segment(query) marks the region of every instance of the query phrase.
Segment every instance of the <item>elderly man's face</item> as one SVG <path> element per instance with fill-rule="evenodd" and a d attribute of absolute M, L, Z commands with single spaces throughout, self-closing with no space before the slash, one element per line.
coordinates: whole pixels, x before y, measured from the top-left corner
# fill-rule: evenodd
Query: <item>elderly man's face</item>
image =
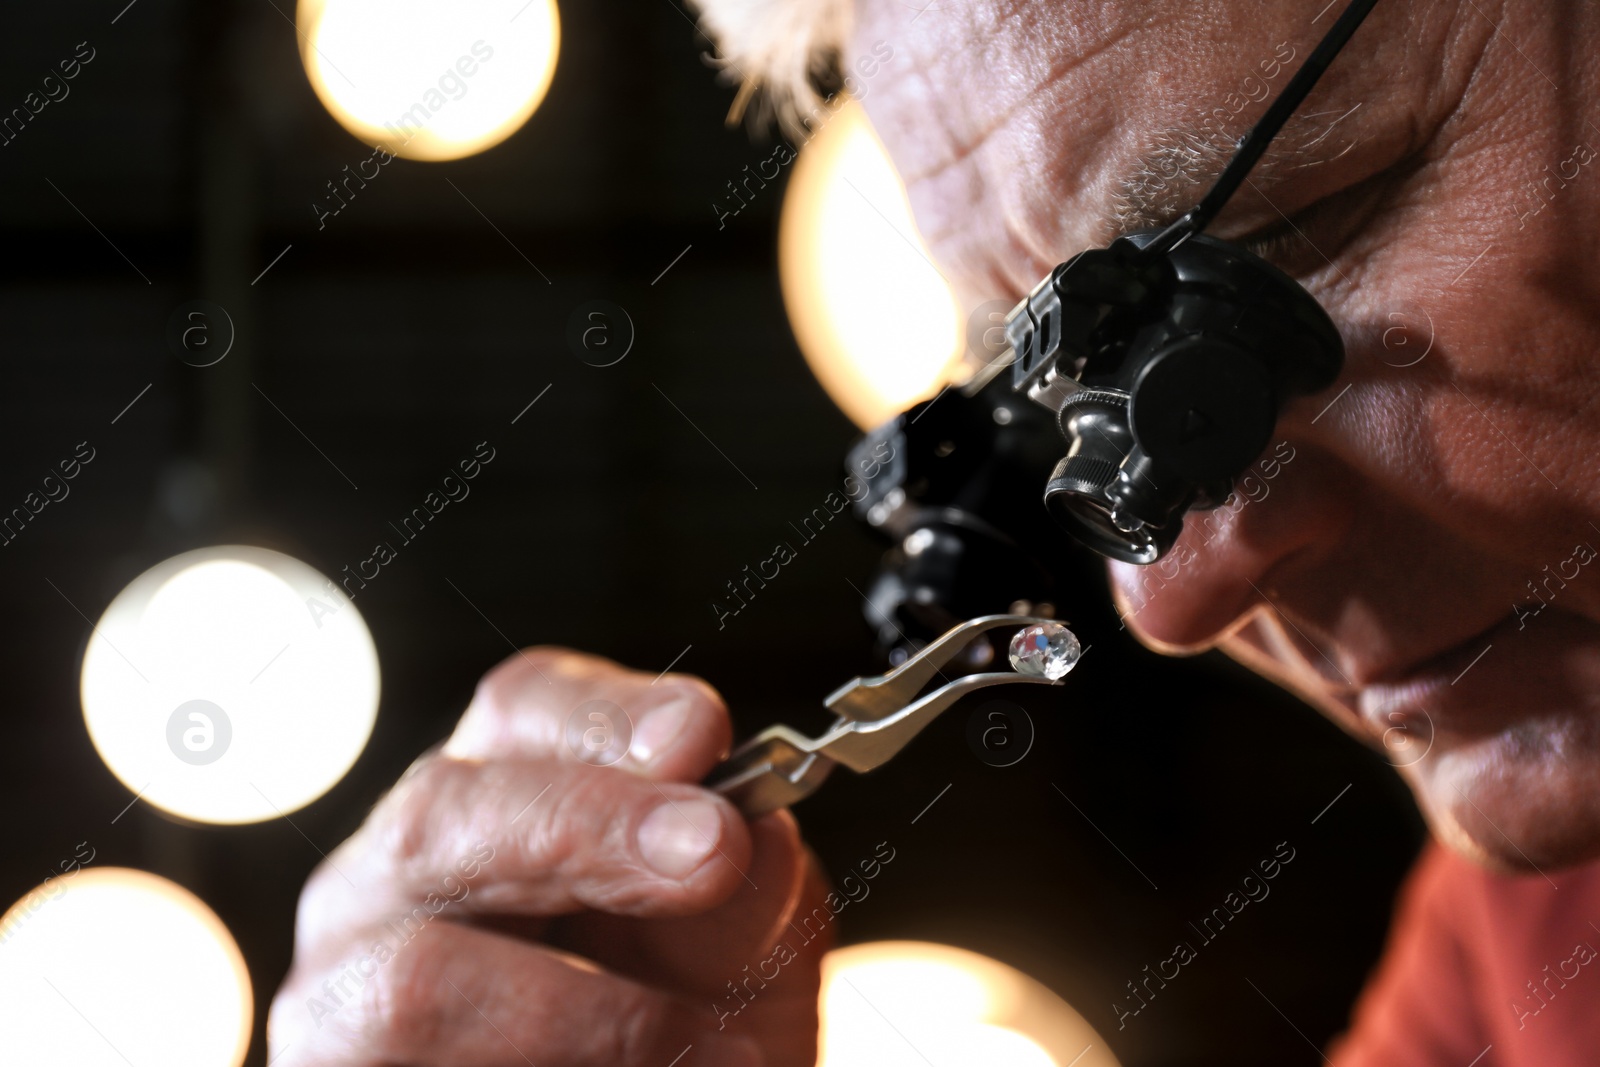
<path fill-rule="evenodd" d="M 1193 516 L 1172 557 L 1153 568 L 1112 567 L 1121 608 L 1144 641 L 1167 651 L 1216 645 L 1300 693 L 1404 767 L 1436 829 L 1454 844 L 1508 867 L 1543 867 L 1600 855 L 1600 394 L 1596 253 L 1600 250 L 1600 130 L 1585 117 L 1598 88 L 1595 10 L 1589 5 L 1416 4 L 1385 0 L 1363 26 L 1213 232 L 1246 242 L 1299 279 L 1331 314 L 1347 341 L 1346 372 L 1330 391 L 1292 404 L 1280 424 L 1272 476 L 1235 511 Z M 1285 84 L 1343 7 L 1343 0 L 1160 2 L 1011 2 L 860 0 L 854 49 L 887 40 L 897 53 L 865 103 L 904 176 L 925 237 L 968 303 L 1020 297 L 1059 260 L 1175 215 L 1203 193 L 1231 142 Z"/>

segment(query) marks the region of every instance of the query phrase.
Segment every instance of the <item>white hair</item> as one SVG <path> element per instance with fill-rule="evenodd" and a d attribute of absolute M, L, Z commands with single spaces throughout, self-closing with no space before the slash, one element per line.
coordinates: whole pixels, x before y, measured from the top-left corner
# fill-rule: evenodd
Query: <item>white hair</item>
<path fill-rule="evenodd" d="M 812 114 L 823 99 L 818 86 L 835 76 L 838 57 L 844 53 L 853 29 L 853 0 L 692 0 L 701 12 L 700 25 L 717 46 L 712 60 L 739 89 L 729 114 L 730 124 L 747 117 L 760 124 L 775 118 L 790 134 L 803 133 L 802 115 Z"/>

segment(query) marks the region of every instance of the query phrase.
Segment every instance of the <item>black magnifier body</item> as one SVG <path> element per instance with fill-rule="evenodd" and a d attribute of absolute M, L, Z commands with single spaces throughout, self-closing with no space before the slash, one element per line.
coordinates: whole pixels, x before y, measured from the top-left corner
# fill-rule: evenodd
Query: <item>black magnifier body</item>
<path fill-rule="evenodd" d="M 1049 474 L 1043 496 L 1047 508 L 1063 529 L 1104 556 L 1136 564 L 1151 564 L 1172 547 L 1188 509 L 1218 506 L 1227 496 L 1235 478 L 1263 452 L 1287 399 L 1321 390 L 1333 382 L 1342 366 L 1343 348 L 1337 329 L 1318 303 L 1286 274 L 1241 248 L 1203 235 L 1193 236 L 1162 256 L 1143 254 L 1159 234 L 1137 233 L 1061 265 L 1011 315 L 1006 330 L 1016 356 L 1011 365 L 1011 388 L 1053 412 L 1068 449 Z"/>

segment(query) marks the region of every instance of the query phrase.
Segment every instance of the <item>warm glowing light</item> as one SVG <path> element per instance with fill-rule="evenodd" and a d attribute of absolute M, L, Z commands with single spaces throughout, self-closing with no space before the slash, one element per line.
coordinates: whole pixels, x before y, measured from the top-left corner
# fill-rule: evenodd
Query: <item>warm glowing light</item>
<path fill-rule="evenodd" d="M 269 550 L 239 545 L 196 550 L 170 559 L 139 576 L 112 601 L 90 639 L 82 663 L 81 696 L 90 738 L 112 772 L 140 798 L 173 814 L 204 822 L 231 824 L 255 822 L 290 813 L 319 797 L 348 772 L 373 730 L 380 688 L 376 651 L 366 625 L 344 592 L 302 562 Z"/>
<path fill-rule="evenodd" d="M 949 946 L 918 942 L 877 942 L 836 950 L 824 960 L 820 1067 L 962 1067 L 1117 1067 L 1117 1061 L 1100 1037 L 1075 1010 L 1039 982 L 996 960 Z"/>
<path fill-rule="evenodd" d="M 302 59 L 315 92 L 333 116 L 359 140 L 412 160 L 448 160 L 473 155 L 503 141 L 523 125 L 542 101 L 553 77 L 559 45 L 559 17 L 553 0 L 300 0 L 297 13 Z"/>
<path fill-rule="evenodd" d="M 786 194 L 780 227 L 780 274 L 790 322 L 810 367 L 836 404 L 862 428 L 872 428 L 920 399 L 932 395 L 958 372 L 965 340 L 959 307 L 917 232 L 904 187 L 860 105 L 851 100 L 840 107 L 799 154 Z"/>
<path fill-rule="evenodd" d="M 87 869 L 46 883 L 0 918 L 0 1064 L 72 1064 L 76 1067 L 127 1067 L 127 1063 L 182 1067 L 237 1067 L 244 1062 L 252 1026 L 253 998 L 245 963 L 234 940 L 217 916 L 190 892 L 157 876 L 131 869 Z"/>

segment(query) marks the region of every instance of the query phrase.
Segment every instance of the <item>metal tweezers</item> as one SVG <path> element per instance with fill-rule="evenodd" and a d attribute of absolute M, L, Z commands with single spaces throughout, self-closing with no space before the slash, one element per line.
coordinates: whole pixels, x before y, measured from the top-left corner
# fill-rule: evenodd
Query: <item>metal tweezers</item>
<path fill-rule="evenodd" d="M 992 615 L 973 619 L 954 627 L 884 676 L 856 677 L 826 697 L 823 704 L 838 716 L 832 726 L 815 740 L 781 724 L 767 728 L 743 744 L 709 774 L 704 785 L 725 796 L 750 817 L 784 808 L 812 794 L 839 763 L 860 774 L 879 767 L 901 751 L 921 730 L 964 695 L 989 686 L 1010 683 L 1060 684 L 1061 680 L 1010 671 L 969 674 L 948 682 L 918 698 L 917 694 L 940 670 L 985 632 L 1005 627 L 1019 628 L 1058 620 L 1016 615 Z"/>

